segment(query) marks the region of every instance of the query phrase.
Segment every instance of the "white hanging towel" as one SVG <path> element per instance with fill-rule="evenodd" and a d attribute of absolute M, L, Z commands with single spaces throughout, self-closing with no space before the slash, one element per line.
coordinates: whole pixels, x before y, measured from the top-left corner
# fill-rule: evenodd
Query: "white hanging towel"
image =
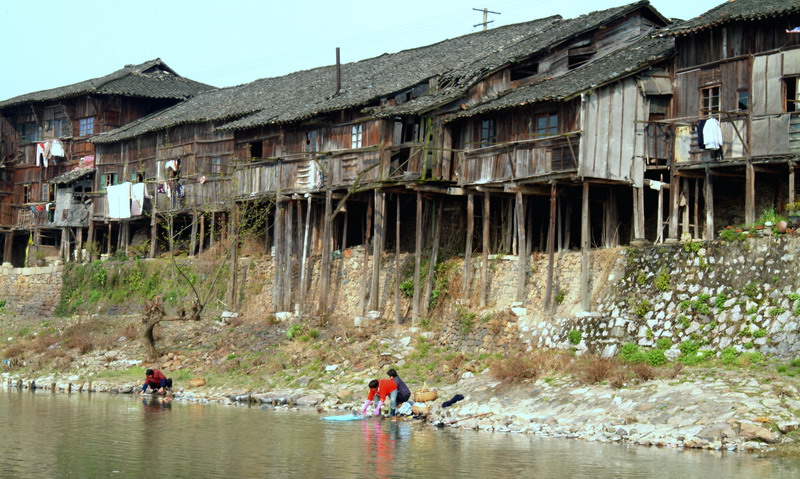
<path fill-rule="evenodd" d="M 41 166 L 42 162 L 45 158 L 45 144 L 43 143 L 37 143 L 36 150 L 36 166 Z"/>
<path fill-rule="evenodd" d="M 107 188 L 108 210 L 108 218 L 125 219 L 131 217 L 131 182 L 126 182 L 121 184 L 109 186 Z"/>
<path fill-rule="evenodd" d="M 50 155 L 56 157 L 66 157 L 63 145 L 58 139 L 52 141 L 52 145 L 50 151 Z"/>
<path fill-rule="evenodd" d="M 138 216 L 142 214 L 143 210 L 144 201 L 145 195 L 145 183 L 136 183 L 131 186 L 131 216 Z"/>
<path fill-rule="evenodd" d="M 705 123 L 703 129 L 703 140 L 705 149 L 716 150 L 722 147 L 722 137 L 720 123 L 714 118 L 710 118 Z"/>

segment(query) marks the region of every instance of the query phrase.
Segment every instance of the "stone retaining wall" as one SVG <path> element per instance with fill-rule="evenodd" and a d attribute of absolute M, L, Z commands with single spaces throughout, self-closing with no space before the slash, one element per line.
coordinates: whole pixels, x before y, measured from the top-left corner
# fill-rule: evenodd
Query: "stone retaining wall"
<path fill-rule="evenodd" d="M 0 268 L 0 301 L 5 301 L 2 310 L 8 313 L 30 317 L 46 317 L 51 316 L 59 300 L 62 286 L 62 276 L 63 266 L 57 266 L 13 268 L 6 264 Z"/>

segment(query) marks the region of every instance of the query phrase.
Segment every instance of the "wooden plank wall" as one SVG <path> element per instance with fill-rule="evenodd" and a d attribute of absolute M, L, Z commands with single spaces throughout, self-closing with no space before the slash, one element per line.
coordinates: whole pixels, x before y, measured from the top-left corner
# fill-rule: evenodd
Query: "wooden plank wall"
<path fill-rule="evenodd" d="M 634 166 L 634 159 L 643 156 L 644 146 L 644 123 L 636 122 L 646 120 L 648 108 L 646 100 L 637 87 L 634 79 L 626 79 L 601 89 L 595 95 L 588 95 L 583 109 L 585 130 L 593 133 L 582 137 L 580 148 L 579 175 L 594 178 L 634 182 L 635 186 L 642 187 L 643 179 L 639 173 L 640 168 Z"/>

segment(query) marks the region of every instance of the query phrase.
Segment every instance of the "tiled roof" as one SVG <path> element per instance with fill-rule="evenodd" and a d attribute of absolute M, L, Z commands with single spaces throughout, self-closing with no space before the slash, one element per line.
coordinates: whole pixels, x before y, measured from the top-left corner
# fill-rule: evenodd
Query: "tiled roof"
<path fill-rule="evenodd" d="M 800 12 L 800 0 L 735 0 L 726 2 L 692 19 L 680 23 L 660 33 L 664 36 L 678 36 L 690 34 L 702 30 L 712 28 L 716 26 L 736 21 L 751 21 L 782 16 Z M 792 25 L 788 28 L 796 27 L 799 25 Z"/>

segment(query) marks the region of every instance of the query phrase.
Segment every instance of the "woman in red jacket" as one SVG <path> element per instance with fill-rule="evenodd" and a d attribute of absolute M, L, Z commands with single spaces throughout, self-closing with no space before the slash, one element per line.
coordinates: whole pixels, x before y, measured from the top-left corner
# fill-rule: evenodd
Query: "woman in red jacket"
<path fill-rule="evenodd" d="M 361 411 L 362 415 L 366 414 L 367 410 L 369 406 L 377 396 L 378 400 L 377 405 L 373 411 L 373 415 L 378 416 L 388 396 L 390 399 L 390 416 L 394 416 L 396 407 L 397 392 L 397 384 L 390 379 L 382 379 L 380 380 L 371 380 L 368 385 L 369 389 L 368 397 L 363 406 Z"/>

